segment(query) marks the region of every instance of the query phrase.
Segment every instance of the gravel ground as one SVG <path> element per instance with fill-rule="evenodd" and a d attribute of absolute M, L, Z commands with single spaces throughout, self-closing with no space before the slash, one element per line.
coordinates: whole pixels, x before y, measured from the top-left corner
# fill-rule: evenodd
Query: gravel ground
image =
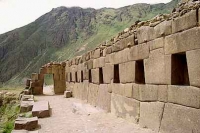
<path fill-rule="evenodd" d="M 152 131 L 148 129 L 140 128 L 139 125 L 134 124 L 127 121 L 123 119 L 117 117 L 109 113 L 106 113 L 102 110 L 96 108 L 80 100 L 72 98 L 67 99 L 65 98 L 61 95 L 55 95 L 53 96 L 48 95 L 44 96 L 37 96 L 36 98 L 39 100 L 44 100 L 49 101 L 50 105 L 52 109 L 52 116 L 48 118 L 39 119 L 39 124 L 41 125 L 41 129 L 38 131 L 41 133 L 153 133 Z"/>

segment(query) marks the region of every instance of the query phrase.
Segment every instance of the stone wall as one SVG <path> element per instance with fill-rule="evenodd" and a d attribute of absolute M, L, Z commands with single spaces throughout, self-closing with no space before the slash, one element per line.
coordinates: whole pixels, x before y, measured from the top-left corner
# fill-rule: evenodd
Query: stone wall
<path fill-rule="evenodd" d="M 199 25 L 200 11 L 198 8 L 191 9 L 171 19 L 167 19 L 152 24 L 139 26 L 137 25 L 126 30 L 118 36 L 110 41 L 100 45 L 98 48 L 83 55 L 66 62 L 66 89 L 72 91 L 75 98 L 78 98 L 86 101 L 92 105 L 130 121 L 138 124 L 142 127 L 151 129 L 157 132 L 166 133 L 200 133 L 200 46 L 200 29 Z"/>

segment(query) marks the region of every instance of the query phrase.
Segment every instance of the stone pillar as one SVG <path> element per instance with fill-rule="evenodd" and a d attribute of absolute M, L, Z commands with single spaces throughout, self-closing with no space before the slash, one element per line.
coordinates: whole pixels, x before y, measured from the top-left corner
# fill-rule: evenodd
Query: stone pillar
<path fill-rule="evenodd" d="M 54 78 L 54 90 L 55 94 L 61 93 L 65 93 L 64 92 L 66 88 L 65 73 L 65 68 L 66 64 L 62 63 L 63 64 L 53 64 L 52 67 L 52 72 L 54 75 L 53 80 Z"/>

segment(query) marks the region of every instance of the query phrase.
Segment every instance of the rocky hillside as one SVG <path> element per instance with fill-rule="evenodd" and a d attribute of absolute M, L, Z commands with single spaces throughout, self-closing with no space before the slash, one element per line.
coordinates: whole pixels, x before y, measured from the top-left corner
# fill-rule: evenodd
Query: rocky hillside
<path fill-rule="evenodd" d="M 5 82 L 9 80 L 17 82 L 25 77 L 30 73 L 38 70 L 39 67 L 44 64 L 51 61 L 59 61 L 68 59 L 80 54 L 97 46 L 101 42 L 112 37 L 113 36 L 138 20 L 146 20 L 151 18 L 159 14 L 170 13 L 180 0 L 173 0 L 172 2 L 165 4 L 157 4 L 153 5 L 145 4 L 137 4 L 116 9 L 110 8 L 104 8 L 97 10 L 91 8 L 83 9 L 79 7 L 65 8 L 67 7 L 60 7 L 53 9 L 33 22 L 23 27 L 14 30 L 4 34 L 0 35 L 0 82 Z"/>

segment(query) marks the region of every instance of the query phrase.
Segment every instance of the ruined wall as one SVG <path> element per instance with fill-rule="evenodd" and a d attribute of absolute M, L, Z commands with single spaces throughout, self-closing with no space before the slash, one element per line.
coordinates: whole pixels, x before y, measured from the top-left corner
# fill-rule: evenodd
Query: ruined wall
<path fill-rule="evenodd" d="M 27 86 L 26 88 L 31 90 L 31 93 L 35 95 L 39 95 L 43 94 L 44 76 L 46 74 L 53 74 L 54 88 L 54 93 L 57 94 L 62 93 L 64 92 L 66 87 L 65 70 L 66 63 L 64 62 L 62 63 L 49 63 L 41 67 L 39 73 L 33 73 L 31 77 L 31 79 L 28 79 L 26 85 Z"/>
<path fill-rule="evenodd" d="M 111 41 L 100 46 L 94 50 L 73 59 L 67 62 L 66 71 L 67 89 L 72 91 L 74 97 L 84 100 L 94 106 L 101 108 L 118 116 L 126 119 L 143 127 L 152 129 L 157 132 L 166 133 L 200 133 L 200 46 L 200 29 L 199 24 L 200 12 L 196 7 L 193 9 L 191 8 L 180 15 L 172 16 L 171 19 L 167 19 L 157 22 L 137 27 L 126 30 L 116 38 Z"/>

